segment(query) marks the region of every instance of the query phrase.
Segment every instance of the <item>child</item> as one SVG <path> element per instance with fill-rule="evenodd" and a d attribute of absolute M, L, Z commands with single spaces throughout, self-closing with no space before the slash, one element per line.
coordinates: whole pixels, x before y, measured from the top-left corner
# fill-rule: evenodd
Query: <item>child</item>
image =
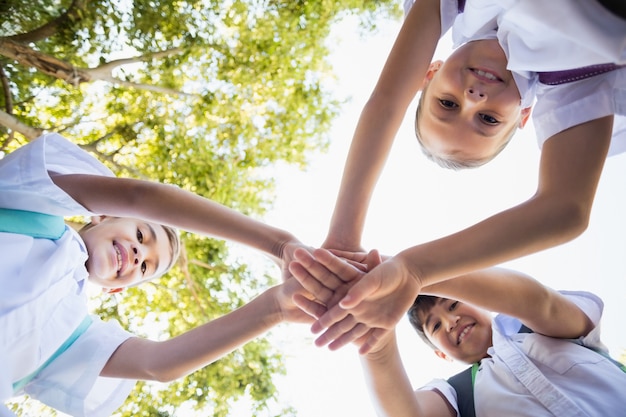
<path fill-rule="evenodd" d="M 614 153 L 624 149 L 624 130 L 626 68 L 605 71 L 603 66 L 594 77 L 588 72 L 578 81 L 554 85 L 544 84 L 554 81 L 554 71 L 607 63 L 623 64 L 626 60 L 626 21 L 612 14 L 595 1 L 556 1 L 418 0 L 412 5 L 374 90 L 362 113 L 352 142 L 328 235 L 323 247 L 358 252 L 369 199 L 406 109 L 420 88 L 427 86 L 419 112 L 418 135 L 426 148 L 434 157 L 452 165 L 480 165 L 496 155 L 505 145 L 516 126 L 523 126 L 529 115 L 535 88 L 539 89 L 534 114 L 542 149 L 537 191 L 530 199 L 464 230 L 438 240 L 409 248 L 374 270 L 356 285 L 341 304 L 351 315 L 361 300 L 375 301 L 385 314 L 379 314 L 369 323 L 357 314 L 367 326 L 391 329 L 414 300 L 422 286 L 536 252 L 572 240 L 586 229 L 598 182 L 610 146 Z M 446 62 L 430 63 L 441 34 L 452 26 L 454 41 L 462 44 Z M 328 314 L 320 320 L 327 326 L 335 323 Z"/>
<path fill-rule="evenodd" d="M 467 386 L 455 381 L 464 374 L 445 380 L 436 380 L 414 392 L 402 364 L 393 331 L 386 334 L 361 358 L 367 382 L 379 416 L 468 416 L 459 405 L 467 400 L 473 403 L 468 410 L 482 416 L 546 416 L 595 416 L 622 415 L 626 406 L 626 397 L 623 392 L 626 381 L 626 373 L 610 359 L 600 339 L 600 321 L 603 305 L 597 296 L 584 292 L 557 292 L 518 272 L 494 268 L 451 279 L 424 289 L 428 293 L 441 296 L 419 296 L 408 312 L 410 322 L 434 349 L 437 356 L 477 365 L 473 384 L 471 374 Z M 319 299 L 363 277 L 364 273 L 327 252 L 315 251 L 315 259 L 308 253 L 296 253 L 296 261 L 291 266 L 294 276 Z M 299 297 L 296 303 L 316 317 L 326 308 Z M 380 261 L 370 256 L 368 268 Z M 502 313 L 493 319 L 491 310 Z"/>
<path fill-rule="evenodd" d="M 0 276 L 0 400 L 25 393 L 65 413 L 77 416 L 108 416 L 122 404 L 137 379 L 168 381 L 184 376 L 208 364 L 283 321 L 307 321 L 308 317 L 293 305 L 290 297 L 302 288 L 292 279 L 269 289 L 243 307 L 227 315 L 167 341 L 157 342 L 139 338 L 121 329 L 117 323 L 100 321 L 97 317 L 88 315 L 85 289 L 87 280 L 110 290 L 136 285 L 165 273 L 175 262 L 178 251 L 178 238 L 173 227 L 241 242 L 273 256 L 285 269 L 295 248 L 304 246 L 290 234 L 256 221 L 216 203 L 175 187 L 146 181 L 114 178 L 110 171 L 87 153 L 57 134 L 47 134 L 0 159 L 0 262 L 2 269 Z M 34 238 L 29 232 L 11 229 L 15 221 L 3 225 L 1 220 L 10 215 L 27 216 L 25 223 L 30 224 L 35 215 L 61 220 L 61 235 Z M 65 226 L 60 215 L 100 215 L 78 233 Z M 0 415 L 11 415 L 6 407 L 0 405 Z"/>

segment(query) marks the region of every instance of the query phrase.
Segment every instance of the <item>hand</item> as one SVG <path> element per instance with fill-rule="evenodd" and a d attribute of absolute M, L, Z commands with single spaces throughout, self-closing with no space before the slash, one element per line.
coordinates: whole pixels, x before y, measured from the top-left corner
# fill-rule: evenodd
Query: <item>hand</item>
<path fill-rule="evenodd" d="M 381 262 L 377 251 L 372 251 L 364 257 L 360 257 L 357 266 L 340 259 L 324 249 L 314 250 L 315 257 L 304 251 L 295 252 L 297 261 L 290 264 L 290 269 L 298 281 L 320 302 L 316 302 L 303 297 L 295 297 L 294 300 L 298 306 L 314 317 L 319 318 L 328 311 L 327 306 L 333 307 L 359 279 L 365 275 L 364 270 L 373 268 Z M 381 336 L 375 331 L 383 329 L 371 329 L 359 322 L 351 315 L 348 315 L 333 325 L 316 340 L 318 347 L 328 344 L 331 350 L 337 349 L 350 342 L 355 342 L 358 346 L 368 340 L 373 340 Z M 311 330 L 316 333 L 320 332 L 324 328 L 314 325 Z"/>
<path fill-rule="evenodd" d="M 368 258 L 372 252 L 359 251 L 355 252 L 344 250 L 332 249 L 328 249 L 331 253 L 347 261 L 354 266 L 358 267 L 365 271 L 371 270 L 382 261 L 386 261 L 392 257 L 385 255 L 378 255 L 378 262 L 368 265 L 368 259 L 371 264 L 371 258 Z"/>
<path fill-rule="evenodd" d="M 361 276 L 348 291 L 339 304 L 331 307 L 313 324 L 312 329 L 317 332 L 327 329 L 318 339 L 317 343 L 327 343 L 331 340 L 332 348 L 338 348 L 350 342 L 356 342 L 360 343 L 359 353 L 364 354 L 374 349 L 389 331 L 393 329 L 412 304 L 419 293 L 420 287 L 416 279 L 409 274 L 399 258 L 395 257 L 380 264 L 367 273 Z M 355 322 L 369 329 L 369 336 L 365 338 L 355 330 L 347 329 L 345 323 Z"/>
<path fill-rule="evenodd" d="M 281 256 L 279 259 L 275 258 L 274 259 L 281 269 L 281 274 L 283 282 L 289 281 L 287 280 L 292 277 L 292 273 L 290 272 L 289 267 L 290 263 L 295 259 L 294 252 L 298 250 L 302 250 L 313 254 L 313 248 L 304 244 L 296 239 L 291 240 L 283 243 L 280 252 Z"/>
<path fill-rule="evenodd" d="M 315 319 L 309 314 L 303 310 L 294 302 L 294 298 L 302 298 L 313 304 L 317 303 L 310 299 L 311 295 L 305 291 L 301 284 L 293 277 L 273 288 L 274 292 L 274 299 L 280 312 L 281 317 L 280 321 L 283 321 L 295 323 L 312 323 Z"/>

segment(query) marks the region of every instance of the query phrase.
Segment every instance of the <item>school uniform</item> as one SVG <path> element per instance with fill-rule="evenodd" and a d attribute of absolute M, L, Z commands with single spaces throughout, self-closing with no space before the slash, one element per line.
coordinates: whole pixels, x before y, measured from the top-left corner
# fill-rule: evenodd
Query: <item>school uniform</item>
<path fill-rule="evenodd" d="M 493 323 L 493 345 L 488 350 L 489 357 L 482 359 L 475 378 L 474 395 L 476 415 L 485 417 L 516 416 L 552 416 L 575 417 L 616 416 L 623 415 L 626 408 L 626 396 L 623 391 L 626 386 L 626 374 L 602 354 L 609 354 L 600 339 L 600 323 L 603 307 L 602 301 L 592 293 L 562 291 L 564 295 L 584 311 L 595 326 L 587 336 L 575 340 L 557 339 L 533 333 L 519 333 L 521 323 L 518 319 L 504 315 L 495 316 Z M 456 391 L 444 380 L 435 380 L 420 389 L 439 391 L 459 414 Z"/>
<path fill-rule="evenodd" d="M 88 315 L 86 290 L 87 272 L 84 264 L 87 258 L 86 246 L 78 234 L 68 226 L 58 240 L 35 238 L 22 234 L 0 232 L 0 364 L 0 400 L 5 400 L 24 393 L 62 412 L 75 416 L 109 416 L 125 401 L 136 381 L 99 377 L 100 372 L 114 351 L 132 335 L 124 330 L 115 322 L 103 322 L 97 317 Z M 63 174 L 75 173 L 112 176 L 111 172 L 94 158 L 57 134 L 47 134 L 0 159 L 0 207 L 64 216 L 92 214 L 53 183 L 47 171 Z M 22 388 L 15 389 L 15 384 L 42 366 L 74 334 L 75 341 Z M 0 416 L 13 415 L 6 407 L 0 405 Z"/>
<path fill-rule="evenodd" d="M 561 84 L 549 85 L 540 81 L 540 73 L 554 74 L 561 71 L 609 63 L 626 65 L 626 21 L 612 13 L 595 0 L 441 0 L 442 35 L 451 29 L 454 48 L 470 41 L 485 39 L 497 39 L 508 60 L 507 69 L 511 71 L 521 96 L 522 107 L 531 106 L 536 98 L 532 114 L 539 146 L 555 134 L 568 128 L 595 119 L 614 114 L 613 136 L 609 155 L 626 151 L 626 67 L 585 78 L 575 79 Z M 413 0 L 406 0 L 405 11 L 410 9 Z"/>

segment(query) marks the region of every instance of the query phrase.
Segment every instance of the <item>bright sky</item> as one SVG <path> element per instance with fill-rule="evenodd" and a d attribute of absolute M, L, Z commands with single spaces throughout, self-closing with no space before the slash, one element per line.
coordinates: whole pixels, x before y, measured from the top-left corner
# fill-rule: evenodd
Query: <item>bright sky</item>
<path fill-rule="evenodd" d="M 495 161 L 480 169 L 461 172 L 448 171 L 437 167 L 422 156 L 412 132 L 412 116 L 408 114 L 398 136 L 371 203 L 363 241 L 365 248 L 377 248 L 384 254 L 392 255 L 405 248 L 457 231 L 525 200 L 535 192 L 539 152 L 530 122 Z M 305 243 L 317 246 L 324 240 L 352 134 L 362 107 L 372 89 L 400 26 L 400 22 L 380 22 L 378 33 L 361 39 L 353 20 L 348 19 L 339 26 L 329 43 L 336 46 L 332 62 L 339 77 L 336 87 L 337 94 L 351 97 L 338 118 L 332 136 L 332 146 L 328 153 L 315 158 L 306 173 L 290 168 L 277 170 L 278 187 L 275 208 L 265 219 L 269 223 L 291 231 Z M 626 337 L 622 321 L 626 314 L 626 220 L 622 219 L 626 207 L 626 154 L 608 159 L 597 195 L 590 227 L 583 235 L 571 243 L 511 262 L 505 266 L 528 273 L 553 288 L 593 291 L 604 300 L 603 338 L 615 357 L 626 349 Z M 282 402 L 294 407 L 300 417 L 375 416 L 364 384 L 356 350 L 352 345 L 335 352 L 314 347 L 307 326 L 285 325 L 273 331 L 275 343 L 287 360 L 287 376 L 278 378 Z M 410 328 L 406 320 L 399 325 L 399 338 L 403 359 L 415 388 L 435 377 L 446 377 L 462 367 L 439 360 L 419 339 Z M 444 58 L 448 52 L 444 50 L 437 53 Z"/>

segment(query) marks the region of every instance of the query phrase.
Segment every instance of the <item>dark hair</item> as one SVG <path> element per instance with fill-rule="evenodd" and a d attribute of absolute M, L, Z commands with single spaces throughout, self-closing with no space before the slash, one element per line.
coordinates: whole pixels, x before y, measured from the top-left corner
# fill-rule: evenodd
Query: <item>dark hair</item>
<path fill-rule="evenodd" d="M 407 315 L 410 323 L 422 340 L 433 349 L 437 349 L 437 347 L 429 340 L 424 331 L 424 324 L 420 318 L 424 316 L 431 310 L 431 308 L 441 300 L 441 297 L 426 295 L 419 295 L 409 309 Z"/>
<path fill-rule="evenodd" d="M 419 127 L 419 123 L 421 112 L 420 110 L 422 106 L 424 98 L 428 85 L 425 85 L 421 93 L 416 110 L 414 129 L 416 137 L 423 153 L 428 159 L 434 162 L 441 167 L 449 169 L 456 170 L 475 168 L 482 166 L 494 159 L 509 143 L 517 129 L 518 123 L 514 124 L 506 134 L 505 140 L 500 145 L 493 154 L 481 159 L 462 159 L 456 158 L 452 155 L 435 155 L 427 148 L 423 142 L 421 133 Z"/>

